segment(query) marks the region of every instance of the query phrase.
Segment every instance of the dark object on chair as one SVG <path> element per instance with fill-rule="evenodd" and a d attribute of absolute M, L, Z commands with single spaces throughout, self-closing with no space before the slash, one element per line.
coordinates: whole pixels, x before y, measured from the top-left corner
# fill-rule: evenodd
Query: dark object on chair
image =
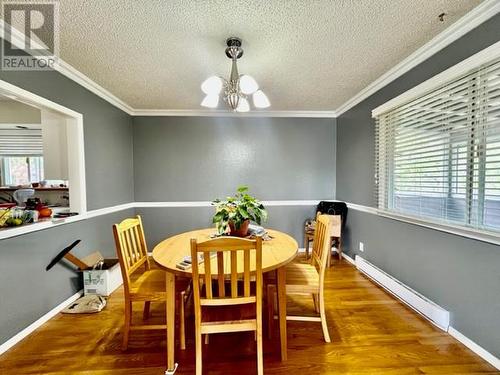
<path fill-rule="evenodd" d="M 340 215 L 342 224 L 342 231 L 344 231 L 347 218 L 348 208 L 345 202 L 336 202 L 324 201 L 320 201 L 317 207 L 316 212 L 320 212 L 324 214 L 333 215 Z"/>
<path fill-rule="evenodd" d="M 344 232 L 347 218 L 348 207 L 345 202 L 333 201 L 320 201 L 316 210 L 316 217 L 320 214 L 335 215 L 339 215 L 341 219 L 340 237 L 336 235 L 331 237 L 331 246 L 335 246 L 338 250 L 340 260 L 342 257 L 343 246 L 342 241 L 342 233 Z M 315 225 L 315 219 L 309 219 L 305 221 L 304 236 L 304 244 L 306 259 L 309 257 L 309 243 L 314 239 Z M 331 255 L 328 258 L 328 268 L 331 264 Z"/>

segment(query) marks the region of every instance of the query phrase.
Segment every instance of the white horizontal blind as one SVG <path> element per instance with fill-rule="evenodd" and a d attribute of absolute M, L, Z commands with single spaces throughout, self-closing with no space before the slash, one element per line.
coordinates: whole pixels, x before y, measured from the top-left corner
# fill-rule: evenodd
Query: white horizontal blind
<path fill-rule="evenodd" d="M 379 209 L 446 223 L 492 231 L 500 231 L 500 59 L 496 59 L 442 85 L 411 101 L 376 116 L 376 192 Z"/>
<path fill-rule="evenodd" d="M 43 150 L 42 133 L 41 129 L 0 129 L 0 156 L 28 156 L 43 155 Z"/>

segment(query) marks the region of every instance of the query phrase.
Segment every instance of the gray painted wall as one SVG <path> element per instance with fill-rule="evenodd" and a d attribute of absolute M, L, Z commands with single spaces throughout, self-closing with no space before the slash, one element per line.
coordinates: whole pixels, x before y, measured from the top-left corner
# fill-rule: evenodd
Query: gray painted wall
<path fill-rule="evenodd" d="M 232 194 L 238 185 L 246 184 L 250 186 L 251 192 L 263 200 L 303 200 L 329 198 L 335 197 L 335 164 L 336 130 L 335 119 L 273 118 L 149 117 L 138 117 L 134 120 L 134 181 L 136 201 L 206 201 Z"/>
<path fill-rule="evenodd" d="M 145 229 L 145 233 L 150 251 L 161 241 L 173 235 L 192 230 L 203 228 L 213 227 L 211 219 L 214 212 L 212 207 L 177 207 L 175 208 L 140 208 L 136 209 L 137 214 L 140 214 L 143 220 Z M 316 206 L 273 206 L 268 208 L 269 219 L 265 225 L 266 227 L 282 231 L 291 235 L 299 242 L 299 247 L 302 247 L 302 242 L 304 219 L 314 216 Z"/>
<path fill-rule="evenodd" d="M 76 281 L 77 274 L 59 265 L 47 273 L 44 268 L 57 253 L 76 239 L 83 239 L 75 253 L 83 255 L 96 248 L 108 256 L 115 253 L 111 228 L 112 224 L 133 213 L 133 209 L 119 213 L 91 219 L 0 241 L 0 336 L 0 344 L 20 331 L 81 288 Z M 85 156 L 88 210 L 131 202 L 134 194 L 133 182 L 132 123 L 131 117 L 67 78 L 56 72 L 6 72 L 0 70 L 0 79 L 32 92 L 83 114 L 85 145 Z"/>
<path fill-rule="evenodd" d="M 132 120 L 130 116 L 57 72 L 8 72 L 0 70 L 0 79 L 46 98 L 82 114 L 84 125 L 85 157 L 86 168 L 87 202 L 89 210 L 131 202 L 134 198 L 133 177 L 133 165 Z"/>
<path fill-rule="evenodd" d="M 217 197 L 223 198 L 233 193 L 238 185 L 249 184 L 252 193 L 262 200 L 309 200 L 335 198 L 335 164 L 336 130 L 335 119 L 269 118 L 152 117 L 134 117 L 134 151 L 135 201 L 209 201 Z M 200 207 L 196 208 L 159 208 L 137 209 L 143 217 L 147 234 L 151 247 L 168 236 L 193 229 L 212 226 L 210 219 L 214 208 Z M 281 207 L 269 207 L 269 221 L 264 225 L 291 233 L 301 244 L 304 219 L 314 215 L 314 206 L 285 206 Z"/>
<path fill-rule="evenodd" d="M 4 342 L 72 295 L 82 288 L 81 275 L 74 271 L 75 267 L 64 261 L 56 265 L 49 272 L 44 269 L 56 254 L 77 239 L 83 240 L 71 253 L 82 257 L 98 249 L 103 255 L 116 258 L 111 226 L 126 217 L 134 215 L 134 209 L 98 217 L 20 236 L 0 241 L 0 298 L 2 302 L 0 306 L 0 343 Z"/>
<path fill-rule="evenodd" d="M 348 233 L 346 237 L 346 247 L 350 256 L 358 254 L 452 312 L 452 326 L 498 357 L 500 356 L 500 326 L 497 321 L 500 314 L 500 247 L 421 227 L 351 210 L 348 219 Z M 337 119 L 337 199 L 362 205 L 375 206 L 373 178 L 374 174 L 374 122 L 371 117 L 372 109 L 492 44 L 500 40 L 500 15 L 497 15 L 345 113 Z M 364 254 L 358 251 L 360 240 L 366 244 Z"/>

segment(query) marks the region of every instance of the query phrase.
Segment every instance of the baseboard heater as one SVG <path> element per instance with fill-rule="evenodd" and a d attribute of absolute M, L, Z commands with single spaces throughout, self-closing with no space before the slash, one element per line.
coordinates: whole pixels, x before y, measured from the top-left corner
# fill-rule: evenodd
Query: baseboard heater
<path fill-rule="evenodd" d="M 370 278 L 379 284 L 413 309 L 425 317 L 442 330 L 448 331 L 450 316 L 449 312 L 399 281 L 361 257 L 356 254 L 355 261 L 356 267 Z"/>

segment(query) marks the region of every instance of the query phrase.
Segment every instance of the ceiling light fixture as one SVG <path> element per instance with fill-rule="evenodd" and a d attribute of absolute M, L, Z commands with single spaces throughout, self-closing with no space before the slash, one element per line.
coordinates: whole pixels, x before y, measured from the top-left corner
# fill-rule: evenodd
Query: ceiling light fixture
<path fill-rule="evenodd" d="M 270 101 L 263 91 L 259 87 L 254 78 L 248 75 L 239 75 L 237 65 L 237 61 L 243 54 L 242 43 L 240 38 L 232 37 L 226 40 L 227 47 L 225 51 L 227 57 L 232 60 L 232 66 L 229 80 L 216 76 L 211 76 L 202 83 L 201 88 L 206 95 L 200 106 L 211 108 L 217 108 L 219 101 L 219 95 L 223 89 L 223 99 L 233 111 L 240 112 L 249 112 L 250 106 L 248 96 L 252 95 L 253 99 L 253 105 L 257 108 L 268 108 L 270 105 Z"/>

